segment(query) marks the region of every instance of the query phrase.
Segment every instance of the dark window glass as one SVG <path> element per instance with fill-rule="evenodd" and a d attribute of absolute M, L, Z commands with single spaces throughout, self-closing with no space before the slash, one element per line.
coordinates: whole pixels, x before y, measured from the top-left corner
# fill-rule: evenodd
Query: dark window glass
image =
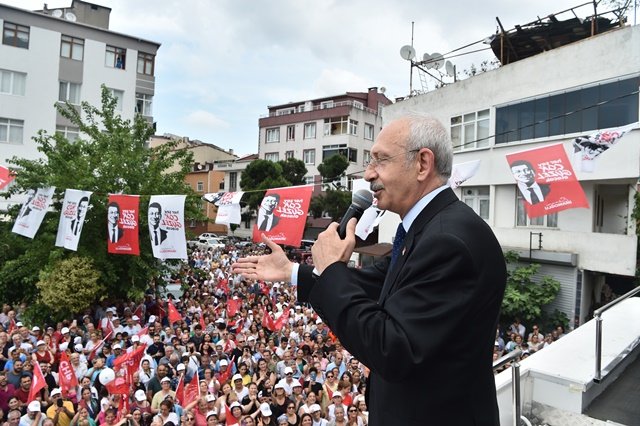
<path fill-rule="evenodd" d="M 582 111 L 581 96 L 580 91 L 573 91 L 565 94 L 565 111 L 567 115 L 565 117 L 565 133 L 571 133 L 580 132 L 581 128 L 581 117 Z"/>
<path fill-rule="evenodd" d="M 599 87 L 597 86 L 580 90 L 581 98 L 581 103 L 584 108 L 581 113 L 581 129 L 595 129 L 599 127 L 597 125 L 598 121 L 598 107 L 597 105 L 599 101 Z"/>
<path fill-rule="evenodd" d="M 534 119 L 535 123 L 534 132 L 534 138 L 547 137 L 549 134 L 549 123 L 548 119 L 549 113 L 548 107 L 549 103 L 549 97 L 534 100 L 534 108 L 535 112 Z"/>
<path fill-rule="evenodd" d="M 564 134 L 564 115 L 565 111 L 564 106 L 564 95 L 557 95 L 549 97 L 549 135 Z"/>
<path fill-rule="evenodd" d="M 518 140 L 523 140 L 532 139 L 534 134 L 534 130 L 533 126 L 534 120 L 534 101 L 530 101 L 519 104 L 519 136 Z"/>

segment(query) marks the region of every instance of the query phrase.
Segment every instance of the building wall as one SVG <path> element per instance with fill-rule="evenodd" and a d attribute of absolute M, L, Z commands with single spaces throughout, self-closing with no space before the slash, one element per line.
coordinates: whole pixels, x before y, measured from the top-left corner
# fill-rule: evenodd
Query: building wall
<path fill-rule="evenodd" d="M 221 182 L 224 180 L 224 173 L 217 171 L 190 172 L 185 178 L 186 183 L 189 184 L 196 193 L 201 196 L 206 193 L 217 192 Z M 227 235 L 227 226 L 214 223 L 217 211 L 217 207 L 203 200 L 201 202 L 203 212 L 208 219 L 206 222 L 199 222 L 187 220 L 186 227 L 196 237 L 200 234 L 206 232 L 211 232 L 223 235 Z M 198 190 L 198 183 L 202 181 L 202 190 Z"/>

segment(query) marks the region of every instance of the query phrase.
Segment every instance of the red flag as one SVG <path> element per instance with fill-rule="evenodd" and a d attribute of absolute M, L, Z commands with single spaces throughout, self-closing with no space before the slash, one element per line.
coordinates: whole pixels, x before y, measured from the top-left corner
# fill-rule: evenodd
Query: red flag
<path fill-rule="evenodd" d="M 271 331 L 275 331 L 275 324 L 273 319 L 269 313 L 266 309 L 267 308 L 263 306 L 263 313 L 262 326 L 267 329 Z"/>
<path fill-rule="evenodd" d="M 115 332 L 113 325 L 111 320 L 107 319 L 105 329 L 103 330 L 108 336 Z"/>
<path fill-rule="evenodd" d="M 168 319 L 170 324 L 173 325 L 173 323 L 182 321 L 183 319 L 182 317 L 176 308 L 170 300 L 167 302 L 168 310 Z"/>
<path fill-rule="evenodd" d="M 97 352 L 104 344 L 106 340 L 110 337 L 113 332 L 112 328 L 108 333 L 103 340 L 101 340 L 98 344 L 93 347 L 88 357 L 88 360 L 91 361 L 95 356 Z M 109 325 L 110 321 L 108 321 Z"/>
<path fill-rule="evenodd" d="M 0 166 L 0 190 L 1 190 L 7 186 L 15 177 L 15 175 L 11 173 L 11 171 L 7 168 L 3 166 Z"/>
<path fill-rule="evenodd" d="M 137 371 L 142 358 L 143 358 L 146 348 L 146 344 L 143 344 L 133 351 L 121 355 L 114 360 L 114 369 L 126 368 L 127 380 L 129 383 L 133 383 L 133 374 Z"/>
<path fill-rule="evenodd" d="M 269 295 L 269 291 L 270 291 L 268 286 L 264 281 L 260 281 L 259 283 L 260 287 L 261 290 L 264 295 L 267 296 Z"/>
<path fill-rule="evenodd" d="M 180 405 L 184 407 L 185 406 L 184 401 L 184 375 L 180 376 L 178 384 L 176 388 L 175 395 L 176 400 L 178 401 Z"/>
<path fill-rule="evenodd" d="M 287 307 L 281 316 L 276 320 L 274 325 L 275 331 L 280 331 L 284 326 L 287 322 L 290 314 L 290 309 Z"/>
<path fill-rule="evenodd" d="M 236 299 L 232 298 L 227 301 L 227 307 L 228 317 L 230 318 L 236 315 L 242 302 L 241 301 L 240 299 Z"/>
<path fill-rule="evenodd" d="M 117 418 L 118 422 L 122 417 L 127 415 L 129 413 L 130 407 L 130 403 L 128 395 L 121 395 L 118 408 Z"/>
<path fill-rule="evenodd" d="M 149 327 L 147 324 L 147 326 L 141 329 L 136 335 L 140 337 L 149 333 Z"/>
<path fill-rule="evenodd" d="M 333 393 L 334 393 L 328 386 L 326 387 L 328 395 L 328 400 L 331 401 L 333 397 Z"/>
<path fill-rule="evenodd" d="M 69 395 L 69 390 L 75 389 L 78 385 L 78 381 L 74 371 L 70 364 L 69 359 L 66 352 L 62 351 L 60 356 L 60 360 L 58 369 L 59 377 L 59 382 L 62 394 L 65 398 Z"/>
<path fill-rule="evenodd" d="M 225 279 L 220 279 L 218 283 L 217 287 L 223 290 L 224 294 L 227 295 L 230 293 L 230 290 L 228 286 L 228 281 Z"/>
<path fill-rule="evenodd" d="M 107 231 L 108 253 L 114 254 L 139 255 L 139 233 L 138 229 L 139 195 L 119 195 L 110 194 L 107 209 Z"/>
<path fill-rule="evenodd" d="M 229 407 L 226 403 L 224 404 L 225 408 L 225 416 L 226 420 L 225 421 L 227 426 L 231 425 L 235 425 L 239 424 L 237 419 L 233 416 Z"/>
<path fill-rule="evenodd" d="M 230 380 L 233 368 L 232 369 L 235 357 L 234 355 L 229 363 L 225 372 L 221 372 L 218 378 L 219 381 L 221 386 L 225 383 Z"/>
<path fill-rule="evenodd" d="M 12 333 L 16 328 L 16 323 L 14 319 L 12 318 L 10 321 L 10 322 L 7 333 L 9 334 L 7 335 L 11 335 Z"/>
<path fill-rule="evenodd" d="M 184 388 L 184 402 L 181 406 L 187 406 L 192 402 L 200 398 L 200 391 L 199 380 L 196 374 L 192 379 Z"/>
<path fill-rule="evenodd" d="M 200 313 L 199 318 L 199 323 L 203 330 L 207 329 L 206 328 L 206 326 L 203 315 L 204 314 Z"/>
<path fill-rule="evenodd" d="M 106 384 L 105 387 L 110 394 L 117 394 L 125 396 L 128 398 L 130 387 L 130 383 L 127 381 L 125 368 L 120 370 L 116 372 L 116 378 L 112 381 Z"/>
<path fill-rule="evenodd" d="M 142 304 L 138 305 L 134 312 L 134 315 L 138 316 L 139 319 L 140 317 L 140 321 L 143 322 L 145 317 L 144 312 L 144 305 L 141 303 Z"/>
<path fill-rule="evenodd" d="M 34 400 L 39 392 L 46 386 L 46 382 L 38 362 L 35 363 L 33 363 L 33 372 L 32 383 L 31 385 L 27 403 L 28 403 Z"/>
<path fill-rule="evenodd" d="M 258 211 L 258 217 L 253 229 L 253 242 L 260 242 L 263 233 L 276 243 L 299 247 L 305 226 L 312 192 L 314 185 L 306 185 L 283 188 L 271 189 L 267 191 Z"/>

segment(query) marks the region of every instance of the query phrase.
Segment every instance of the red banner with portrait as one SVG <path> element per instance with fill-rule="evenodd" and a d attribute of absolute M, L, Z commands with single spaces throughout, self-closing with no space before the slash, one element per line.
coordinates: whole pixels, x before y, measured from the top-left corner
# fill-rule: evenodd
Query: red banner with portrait
<path fill-rule="evenodd" d="M 107 231 L 108 253 L 116 254 L 139 255 L 139 233 L 138 229 L 139 221 L 139 196 L 135 195 L 118 195 L 110 194 L 107 207 Z"/>
<path fill-rule="evenodd" d="M 582 188 L 576 177 L 565 150 L 563 144 L 557 144 L 540 148 L 520 152 L 507 155 L 506 157 L 520 193 L 524 199 L 527 215 L 531 218 L 537 217 L 564 210 L 583 207 L 588 208 L 589 204 Z"/>
<path fill-rule="evenodd" d="M 4 189 L 7 186 L 13 181 L 15 177 L 7 167 L 1 166 L 0 167 L 0 190 Z"/>
<path fill-rule="evenodd" d="M 313 187 L 309 185 L 271 189 L 267 191 L 258 210 L 258 217 L 253 229 L 253 241 L 260 242 L 262 233 L 278 244 L 281 244 L 298 247 L 301 241 L 305 225 Z"/>

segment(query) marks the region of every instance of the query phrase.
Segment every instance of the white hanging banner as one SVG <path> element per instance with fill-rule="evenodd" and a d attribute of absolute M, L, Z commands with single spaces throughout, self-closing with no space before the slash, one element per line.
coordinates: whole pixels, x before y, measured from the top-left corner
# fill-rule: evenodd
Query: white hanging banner
<path fill-rule="evenodd" d="M 638 122 L 618 128 L 613 128 L 600 130 L 590 135 L 580 136 L 574 139 L 573 144 L 574 151 L 573 160 L 574 166 L 583 172 L 591 172 L 595 171 L 597 158 L 615 144 L 627 133 L 638 125 Z"/>
<path fill-rule="evenodd" d="M 151 197 L 148 209 L 148 224 L 152 248 L 154 257 L 161 259 L 187 259 L 187 253 L 184 220 L 184 207 L 186 195 L 156 195 Z"/>
<path fill-rule="evenodd" d="M 27 193 L 27 201 L 22 205 L 11 232 L 33 239 L 39 228 L 50 204 L 56 187 L 50 187 L 48 188 L 40 188 L 36 191 L 31 189 Z"/>
<path fill-rule="evenodd" d="M 89 207 L 89 201 L 92 191 L 82 191 L 68 188 L 65 192 L 65 197 L 63 202 L 55 245 L 59 247 L 63 247 L 70 250 L 76 251 L 87 211 Z"/>
<path fill-rule="evenodd" d="M 471 161 L 457 164 L 453 164 L 451 176 L 448 181 L 449 186 L 453 189 L 457 188 L 463 183 L 467 180 L 474 176 L 479 168 L 480 164 L 480 160 L 475 160 Z"/>
<path fill-rule="evenodd" d="M 358 237 L 364 240 L 370 235 L 381 220 L 386 211 L 377 208 L 377 200 L 374 196 L 372 205 L 367 209 L 364 212 L 362 216 L 357 223 L 355 233 Z M 352 191 L 356 192 L 363 189 L 366 190 L 370 190 L 370 184 L 363 179 L 357 179 L 353 181 Z"/>
<path fill-rule="evenodd" d="M 226 225 L 233 224 L 241 224 L 241 214 L 240 201 L 244 193 L 243 190 L 239 192 L 227 192 L 222 195 L 217 202 L 218 209 L 215 221 L 216 224 L 222 224 Z"/>

